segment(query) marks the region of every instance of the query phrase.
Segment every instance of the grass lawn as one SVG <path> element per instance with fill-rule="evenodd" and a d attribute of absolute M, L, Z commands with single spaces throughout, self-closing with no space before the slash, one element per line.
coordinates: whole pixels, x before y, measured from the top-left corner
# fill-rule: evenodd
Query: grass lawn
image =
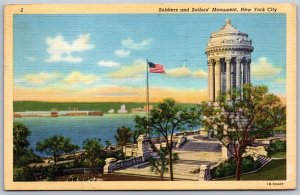
<path fill-rule="evenodd" d="M 270 157 L 275 158 L 286 158 L 286 152 L 278 152 L 274 154 Z"/>
<path fill-rule="evenodd" d="M 243 175 L 241 176 L 241 180 L 286 180 L 286 159 L 281 159 L 279 160 L 273 160 L 264 167 L 259 171 L 258 172 L 245 175 Z M 236 178 L 232 177 L 224 180 L 233 180 Z"/>

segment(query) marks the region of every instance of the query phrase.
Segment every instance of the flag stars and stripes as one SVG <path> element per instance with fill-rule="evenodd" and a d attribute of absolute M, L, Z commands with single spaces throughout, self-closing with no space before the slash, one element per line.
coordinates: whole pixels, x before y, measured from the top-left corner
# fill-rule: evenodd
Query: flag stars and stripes
<path fill-rule="evenodd" d="M 160 64 L 156 64 L 152 62 L 148 62 L 149 70 L 150 73 L 160 73 L 164 74 L 165 73 L 164 66 Z"/>

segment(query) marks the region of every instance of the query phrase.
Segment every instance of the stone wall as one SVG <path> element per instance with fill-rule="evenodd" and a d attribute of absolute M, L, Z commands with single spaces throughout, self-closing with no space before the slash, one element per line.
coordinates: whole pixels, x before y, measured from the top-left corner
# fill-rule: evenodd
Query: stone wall
<path fill-rule="evenodd" d="M 122 169 L 125 168 L 131 167 L 136 164 L 142 163 L 144 160 L 145 159 L 141 156 L 137 157 L 132 157 L 128 159 L 122 160 L 117 161 L 115 158 L 107 158 L 105 161 L 106 163 L 103 170 L 104 173 L 110 173 L 116 170 Z"/>

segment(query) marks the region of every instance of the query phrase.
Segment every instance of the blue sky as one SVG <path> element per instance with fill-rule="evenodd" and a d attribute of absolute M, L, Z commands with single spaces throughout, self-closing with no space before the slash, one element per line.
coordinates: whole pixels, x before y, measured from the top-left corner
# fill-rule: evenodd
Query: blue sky
<path fill-rule="evenodd" d="M 14 15 L 14 100 L 81 101 L 144 101 L 146 59 L 165 66 L 167 74 L 150 74 L 150 97 L 152 101 L 157 101 L 167 96 L 175 96 L 179 101 L 188 102 L 197 102 L 207 98 L 207 58 L 204 51 L 211 32 L 217 32 L 224 24 L 226 18 L 230 18 L 233 26 L 243 32 L 247 33 L 252 40 L 254 48 L 252 55 L 252 84 L 266 84 L 272 92 L 281 95 L 285 95 L 286 37 L 286 18 L 284 14 L 170 14 L 130 14 L 114 15 L 109 14 L 97 15 Z"/>

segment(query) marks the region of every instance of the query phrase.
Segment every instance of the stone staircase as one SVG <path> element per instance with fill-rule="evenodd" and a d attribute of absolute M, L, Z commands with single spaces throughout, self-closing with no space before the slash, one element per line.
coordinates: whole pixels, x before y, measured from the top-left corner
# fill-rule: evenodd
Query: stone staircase
<path fill-rule="evenodd" d="M 133 166 L 132 168 L 139 169 L 147 167 L 150 163 L 147 161 L 145 162 L 143 162 Z"/>
<path fill-rule="evenodd" d="M 179 148 L 178 149 L 178 150 L 185 151 L 195 151 L 212 152 L 217 152 L 221 151 L 221 147 L 219 143 L 200 142 L 190 140 L 187 140 L 187 141 L 184 145 Z"/>
<path fill-rule="evenodd" d="M 267 158 L 263 156 L 258 156 L 257 160 L 259 161 L 261 165 L 260 168 L 260 169 L 265 166 L 265 165 L 271 161 L 271 159 L 269 158 Z"/>

